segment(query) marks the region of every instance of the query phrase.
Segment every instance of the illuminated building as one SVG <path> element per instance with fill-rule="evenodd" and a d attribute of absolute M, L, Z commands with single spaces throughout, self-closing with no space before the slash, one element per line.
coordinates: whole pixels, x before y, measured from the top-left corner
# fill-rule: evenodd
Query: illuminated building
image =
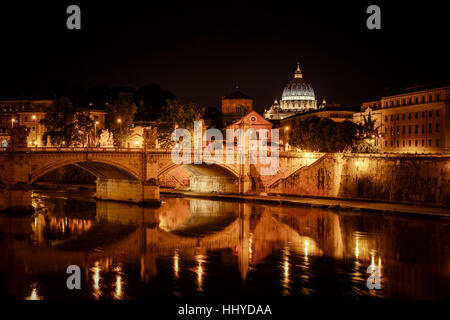
<path fill-rule="evenodd" d="M 297 68 L 294 74 L 294 78 L 286 84 L 282 94 L 282 98 L 279 103 L 276 99 L 272 106 L 264 111 L 264 118 L 271 120 L 281 120 L 296 114 L 318 109 L 317 102 L 313 88 L 303 77 L 299 64 L 297 64 Z"/>
<path fill-rule="evenodd" d="M 245 94 L 239 91 L 239 86 L 236 85 L 236 91 L 235 91 L 229 95 L 222 97 L 221 102 L 222 120 L 223 128 L 235 122 L 253 110 L 253 104 L 254 100 Z"/>
<path fill-rule="evenodd" d="M 272 123 L 267 120 L 262 116 L 255 111 L 252 111 L 247 114 L 234 123 L 228 126 L 226 129 L 232 129 L 236 130 L 240 129 L 243 122 L 244 121 L 249 127 L 249 129 L 254 129 L 258 137 L 258 133 L 259 134 L 257 130 L 261 129 L 265 129 L 268 130 L 268 138 L 270 141 L 271 135 Z"/>
<path fill-rule="evenodd" d="M 354 118 L 355 123 L 362 123 L 370 114 L 378 130 L 380 152 L 417 153 L 447 153 L 450 149 L 450 87 L 449 82 L 442 82 L 408 88 L 400 92 L 371 101 L 362 104 L 361 112 L 355 113 Z"/>
<path fill-rule="evenodd" d="M 27 145 L 30 147 L 45 147 L 48 141 L 43 141 L 42 138 L 45 132 L 45 125 L 40 124 L 40 120 L 45 119 L 46 110 L 53 102 L 53 100 L 9 100 L 7 101 L 0 101 L 0 142 L 2 147 L 6 147 L 9 140 L 9 136 L 7 133 L 7 129 L 15 126 L 25 126 L 30 130 L 27 139 Z M 101 110 L 97 110 L 90 108 L 88 111 L 91 119 L 96 122 L 95 128 L 97 131 L 103 129 L 105 125 L 105 112 Z"/>

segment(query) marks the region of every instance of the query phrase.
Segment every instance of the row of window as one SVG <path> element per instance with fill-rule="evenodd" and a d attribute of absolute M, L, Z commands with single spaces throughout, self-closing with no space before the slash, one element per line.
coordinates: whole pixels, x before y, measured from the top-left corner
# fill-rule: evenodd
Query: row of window
<path fill-rule="evenodd" d="M 435 127 L 435 131 L 433 132 L 437 133 L 440 132 L 440 124 L 436 122 Z M 418 124 L 414 124 L 414 134 L 418 134 L 419 132 L 418 127 L 419 129 Z M 433 133 L 432 126 L 431 122 L 428 125 L 428 133 Z M 404 136 L 406 133 L 406 127 L 404 124 L 401 128 L 402 129 L 401 131 Z M 424 134 L 425 132 L 425 124 L 421 124 L 421 133 Z M 412 134 L 412 125 L 408 125 L 408 134 Z M 390 127 L 390 134 L 393 135 L 394 133 L 395 127 L 391 126 Z M 396 126 L 396 134 L 398 135 L 400 134 L 400 126 Z M 388 133 L 388 126 L 385 126 L 385 135 L 389 134 Z"/>
<path fill-rule="evenodd" d="M 435 99 L 433 99 L 433 95 L 429 94 L 427 100 L 425 95 L 422 95 L 419 99 L 419 96 L 400 99 L 393 100 L 385 102 L 384 107 L 393 107 L 405 105 L 409 105 L 423 103 L 429 102 L 440 101 L 440 95 L 438 94 L 435 95 Z"/>
<path fill-rule="evenodd" d="M 428 113 L 428 118 L 432 118 L 433 117 L 433 113 L 430 109 L 430 111 L 422 111 L 421 114 L 421 118 L 425 118 L 426 114 Z M 400 121 L 400 114 L 396 114 L 394 117 L 393 113 L 391 116 L 390 114 L 390 121 L 394 121 L 394 119 L 398 121 L 399 119 Z M 414 119 L 418 119 L 419 117 L 419 112 L 415 112 L 414 115 Z M 440 114 L 439 110 L 435 110 L 436 117 L 438 117 L 441 115 Z M 401 118 L 404 120 L 406 119 L 406 115 L 407 114 L 403 113 Z M 412 119 L 412 113 L 408 113 L 408 119 Z M 389 121 L 389 117 L 387 114 L 385 117 L 385 122 Z"/>
<path fill-rule="evenodd" d="M 421 139 L 421 146 L 424 147 L 433 147 L 432 143 L 432 139 L 429 139 L 427 144 L 426 140 Z M 395 144 L 394 141 L 395 140 L 390 140 L 390 147 L 395 148 L 395 147 L 399 148 L 400 146 L 400 141 L 398 140 L 397 139 Z M 417 147 L 419 146 L 419 140 L 414 140 L 414 146 Z M 435 142 L 435 147 L 439 147 L 439 139 L 436 139 Z M 412 140 L 408 140 L 408 147 L 412 147 Z M 402 147 L 406 147 L 406 142 L 404 139 L 402 142 Z M 388 147 L 389 144 L 387 140 L 385 142 L 385 147 Z"/>

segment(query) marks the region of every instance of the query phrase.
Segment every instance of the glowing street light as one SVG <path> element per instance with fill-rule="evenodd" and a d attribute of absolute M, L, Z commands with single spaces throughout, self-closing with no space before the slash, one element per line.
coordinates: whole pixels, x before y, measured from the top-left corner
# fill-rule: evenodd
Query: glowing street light
<path fill-rule="evenodd" d="M 37 117 L 36 115 L 32 115 L 32 119 L 35 123 L 35 139 L 34 143 L 36 148 L 37 148 Z"/>
<path fill-rule="evenodd" d="M 16 120 L 17 119 L 13 118 L 11 119 L 12 127 L 13 129 L 14 125 L 14 124 Z"/>

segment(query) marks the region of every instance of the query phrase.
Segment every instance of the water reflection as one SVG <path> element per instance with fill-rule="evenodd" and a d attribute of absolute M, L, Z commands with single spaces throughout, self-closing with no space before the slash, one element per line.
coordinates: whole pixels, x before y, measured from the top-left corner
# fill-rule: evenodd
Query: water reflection
<path fill-rule="evenodd" d="M 76 205 L 84 211 L 64 210 L 68 198 L 41 197 L 38 193 L 38 210 L 33 217 L 12 218 L 0 214 L 0 253 L 5 260 L 0 265 L 0 280 L 7 284 L 2 296 L 35 299 L 42 298 L 37 282 L 50 288 L 48 299 L 59 298 L 65 294 L 44 275 L 63 273 L 69 264 L 82 266 L 90 292 L 85 298 L 100 299 L 126 299 L 165 294 L 182 296 L 219 294 L 223 286 L 232 297 L 245 288 L 246 292 L 264 293 L 268 296 L 285 295 L 352 295 L 425 299 L 449 297 L 450 260 L 449 249 L 449 226 L 438 221 L 404 218 L 393 219 L 380 216 L 343 213 L 337 214 L 331 211 L 306 208 L 264 206 L 253 204 L 170 198 L 159 208 L 143 208 L 121 203 L 101 202 Z M 381 280 L 381 290 L 367 290 L 368 267 L 376 267 Z M 27 283 L 20 279 L 34 279 Z M 325 278 L 331 281 L 324 284 Z M 136 291 L 137 287 L 146 289 Z"/>
<path fill-rule="evenodd" d="M 26 297 L 25 300 L 41 300 L 44 298 L 41 296 L 39 296 L 38 289 L 38 285 L 37 283 L 33 283 L 31 286 L 31 290 L 29 296 Z"/>
<path fill-rule="evenodd" d="M 101 271 L 102 269 L 99 261 L 95 261 L 94 265 L 90 270 L 92 273 L 92 292 L 94 299 L 98 299 L 102 296 L 101 283 L 102 280 L 101 275 Z"/>

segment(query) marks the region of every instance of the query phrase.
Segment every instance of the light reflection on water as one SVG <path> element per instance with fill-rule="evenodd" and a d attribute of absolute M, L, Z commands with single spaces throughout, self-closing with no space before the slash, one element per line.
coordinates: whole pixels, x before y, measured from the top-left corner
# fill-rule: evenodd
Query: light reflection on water
<path fill-rule="evenodd" d="M 393 219 L 382 216 L 342 213 L 310 208 L 278 207 L 206 200 L 167 198 L 161 208 L 143 208 L 121 203 L 72 201 L 60 196 L 56 198 L 38 195 L 34 199 L 37 211 L 33 217 L 10 217 L 0 214 L 0 252 L 5 259 L 0 265 L 0 280 L 8 285 L 0 293 L 1 297 L 21 299 L 131 299 L 157 297 L 193 297 L 205 295 L 214 297 L 263 296 L 321 297 L 326 296 L 432 299 L 449 298 L 449 225 L 438 221 L 401 217 Z M 82 287 L 87 289 L 75 293 L 64 289 L 66 267 L 72 264 L 79 265 L 84 273 Z M 378 268 L 381 281 L 381 290 L 367 290 L 366 281 L 370 274 L 366 272 L 369 266 Z"/>

